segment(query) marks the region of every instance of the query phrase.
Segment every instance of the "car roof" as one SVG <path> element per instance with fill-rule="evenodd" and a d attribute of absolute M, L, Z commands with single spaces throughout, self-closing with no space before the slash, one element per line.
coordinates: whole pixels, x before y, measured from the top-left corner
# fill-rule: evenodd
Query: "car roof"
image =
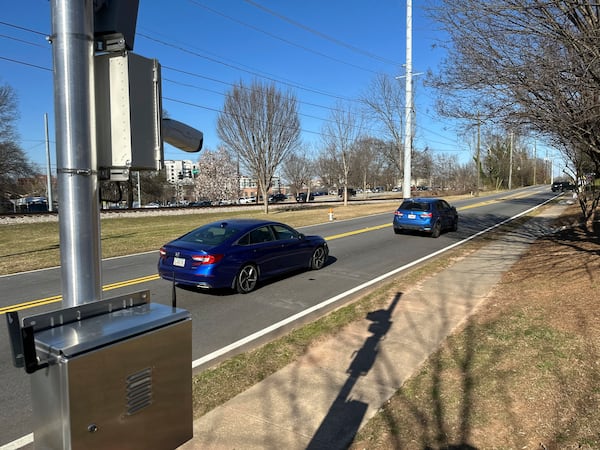
<path fill-rule="evenodd" d="M 432 203 L 436 201 L 441 200 L 440 198 L 431 197 L 427 197 L 423 198 L 418 197 L 416 198 L 408 198 L 403 200 L 406 201 L 413 202 L 428 203 Z"/>
<path fill-rule="evenodd" d="M 231 219 L 225 219 L 217 221 L 208 224 L 206 225 L 213 226 L 221 226 L 221 224 L 225 224 L 234 225 L 240 227 L 252 228 L 253 227 L 263 225 L 279 224 L 279 222 L 269 220 L 246 218 L 235 218 Z"/>

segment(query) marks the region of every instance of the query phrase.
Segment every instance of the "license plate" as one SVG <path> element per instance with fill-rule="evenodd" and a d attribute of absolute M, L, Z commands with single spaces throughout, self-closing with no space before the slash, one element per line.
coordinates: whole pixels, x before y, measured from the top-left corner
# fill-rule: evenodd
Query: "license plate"
<path fill-rule="evenodd" d="M 414 214 L 408 214 L 408 219 L 416 219 L 416 215 Z"/>
<path fill-rule="evenodd" d="M 178 257 L 174 257 L 173 261 L 173 265 L 179 267 L 184 267 L 185 265 L 185 259 L 183 258 Z"/>

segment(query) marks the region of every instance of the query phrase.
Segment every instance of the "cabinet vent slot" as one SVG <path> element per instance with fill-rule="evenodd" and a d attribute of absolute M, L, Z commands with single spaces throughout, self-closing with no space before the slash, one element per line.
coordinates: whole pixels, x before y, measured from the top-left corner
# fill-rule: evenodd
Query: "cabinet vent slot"
<path fill-rule="evenodd" d="M 132 415 L 138 412 L 144 408 L 152 404 L 152 368 L 147 368 L 129 376 L 126 380 L 126 397 L 127 415 Z"/>

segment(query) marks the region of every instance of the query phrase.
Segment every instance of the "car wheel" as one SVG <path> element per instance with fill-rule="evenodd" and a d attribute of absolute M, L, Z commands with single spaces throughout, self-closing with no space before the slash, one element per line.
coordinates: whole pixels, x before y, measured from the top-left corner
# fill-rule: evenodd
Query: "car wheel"
<path fill-rule="evenodd" d="M 235 282 L 235 289 L 238 293 L 243 294 L 249 293 L 254 290 L 257 284 L 258 278 L 258 271 L 255 265 L 251 264 L 246 264 L 241 268 L 236 277 Z"/>
<path fill-rule="evenodd" d="M 310 262 L 310 268 L 313 270 L 319 270 L 324 266 L 327 259 L 327 253 L 324 247 L 320 246 L 315 249 L 312 255 Z"/>
<path fill-rule="evenodd" d="M 451 229 L 454 232 L 458 230 L 458 217 L 456 217 L 453 222 Z"/>
<path fill-rule="evenodd" d="M 437 221 L 434 225 L 431 232 L 431 237 L 436 238 L 437 238 L 440 236 L 441 232 L 441 222 L 439 221 Z"/>
<path fill-rule="evenodd" d="M 401 234 L 402 232 L 402 230 L 400 229 L 394 228 L 394 233 L 397 234 Z"/>

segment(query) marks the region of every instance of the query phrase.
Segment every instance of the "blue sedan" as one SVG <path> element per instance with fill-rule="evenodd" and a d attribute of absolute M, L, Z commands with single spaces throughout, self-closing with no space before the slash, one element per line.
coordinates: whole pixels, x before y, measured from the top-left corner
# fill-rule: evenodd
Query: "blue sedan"
<path fill-rule="evenodd" d="M 164 279 L 180 284 L 208 289 L 229 288 L 243 294 L 248 293 L 256 288 L 258 281 L 299 269 L 322 269 L 328 258 L 329 250 L 326 242 L 321 236 L 306 236 L 289 226 L 279 222 L 251 219 L 227 219 L 204 225 L 168 243 L 161 248 L 158 266 L 159 275 Z"/>
<path fill-rule="evenodd" d="M 456 231 L 458 228 L 458 216 L 456 208 L 447 203 L 445 200 L 436 198 L 413 198 L 409 199 L 405 199 L 395 213 L 393 221 L 394 233 L 399 234 L 405 230 L 410 230 L 428 233 L 435 238 L 439 237 L 443 230 L 449 230 Z"/>

